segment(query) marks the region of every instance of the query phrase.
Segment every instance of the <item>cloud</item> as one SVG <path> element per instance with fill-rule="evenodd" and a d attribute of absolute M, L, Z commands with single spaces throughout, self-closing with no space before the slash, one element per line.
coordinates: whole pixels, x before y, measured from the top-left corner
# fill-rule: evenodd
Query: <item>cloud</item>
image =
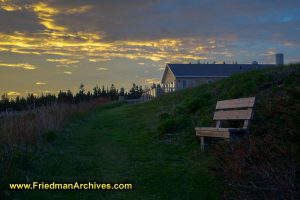
<path fill-rule="evenodd" d="M 59 64 L 61 65 L 56 65 L 56 67 L 63 68 L 73 68 L 78 66 L 64 64 Z"/>
<path fill-rule="evenodd" d="M 100 68 L 98 68 L 98 70 L 103 71 L 107 71 L 109 69 L 102 67 Z"/>
<path fill-rule="evenodd" d="M 294 0 L 282 1 L 270 1 L 272 0 L 260 1 L 256 0 L 250 1 L 230 0 L 226 1 L 222 0 L 201 1 L 197 0 L 188 0 L 182 3 L 182 0 L 167 0 L 163 1 L 155 0 L 150 2 L 145 0 L 117 0 L 113 2 L 97 1 L 87 0 L 89 1 L 75 1 L 70 2 L 66 1 L 53 1 L 49 4 L 58 9 L 65 9 L 71 7 L 77 7 L 90 5 L 90 9 L 86 12 L 76 13 L 71 15 L 61 12 L 56 15 L 56 20 L 65 27 L 72 31 L 78 31 L 79 27 L 90 32 L 105 32 L 104 39 L 108 41 L 120 41 L 125 40 L 133 42 L 135 41 L 156 40 L 166 38 L 175 38 L 198 37 L 204 39 L 212 36 L 221 39 L 225 39 L 232 36 L 245 39 L 265 36 L 258 31 L 254 33 L 252 30 L 262 29 L 270 33 L 274 31 L 283 32 L 281 19 L 290 19 L 285 23 L 291 23 L 297 21 L 297 12 L 300 5 L 299 1 Z"/>
<path fill-rule="evenodd" d="M 296 44 L 292 42 L 286 41 L 282 43 L 284 44 L 283 45 L 288 47 L 292 47 L 296 46 Z"/>
<path fill-rule="evenodd" d="M 271 62 L 271 55 L 278 51 L 288 54 L 287 59 L 293 61 L 297 60 L 300 47 L 300 14 L 300 0 L 266 0 L 262 1 L 258 0 L 164 0 L 116 0 L 112 1 L 78 0 L 69 1 L 65 0 L 0 0 L 0 51 L 6 63 L 0 63 L 1 71 L 6 67 L 11 67 L 23 69 L 33 69 L 43 65 L 34 73 L 30 73 L 31 81 L 36 79 L 36 73 L 47 79 L 50 70 L 60 70 L 55 67 L 64 67 L 59 73 L 72 74 L 72 68 L 76 66 L 72 79 L 73 83 L 77 80 L 97 81 L 86 78 L 87 74 L 97 75 L 95 66 L 100 62 L 100 69 L 103 61 L 106 70 L 105 75 L 101 81 L 106 82 L 115 81 L 125 85 L 135 78 L 143 82 L 145 70 L 149 71 L 149 76 L 158 77 L 162 72 L 164 63 L 184 63 L 202 61 L 200 62 L 223 61 L 230 62 L 235 61 L 248 63 L 255 59 L 261 62 Z M 15 84 L 17 75 L 9 80 L 5 80 L 5 73 L 0 73 L 5 87 Z M 69 85 L 63 80 L 58 80 L 54 87 L 60 87 L 57 85 Z M 148 69 L 136 68 L 137 64 L 143 65 L 144 62 Z M 16 70 L 8 73 L 20 73 Z M 22 64 L 10 64 L 8 63 L 24 63 Z M 34 64 L 26 64 L 34 61 Z M 119 74 L 115 73 L 118 69 Z"/>
<path fill-rule="evenodd" d="M 0 5 L 0 7 L 2 10 L 9 11 L 13 11 L 22 10 L 22 7 L 10 4 L 2 4 L 4 5 Z"/>
<path fill-rule="evenodd" d="M 153 83 L 158 84 L 160 83 L 160 80 L 156 78 L 149 78 L 145 80 L 146 83 L 151 84 Z"/>
<path fill-rule="evenodd" d="M 276 48 L 267 48 L 269 49 L 265 52 L 265 56 L 272 57 L 276 54 L 277 51 Z"/>
<path fill-rule="evenodd" d="M 37 82 L 34 84 L 39 85 L 46 85 L 48 83 L 41 82 Z"/>
<path fill-rule="evenodd" d="M 112 59 L 110 58 L 90 58 L 89 61 L 92 62 L 100 62 L 109 61 Z"/>
<path fill-rule="evenodd" d="M 21 94 L 21 93 L 13 91 L 7 92 L 7 95 L 10 96 L 20 96 Z"/>
<path fill-rule="evenodd" d="M 35 65 L 24 63 L 26 64 L 18 64 L 4 63 L 0 63 L 0 67 L 3 66 L 1 67 L 16 68 L 22 68 L 28 70 L 33 70 L 37 68 L 34 66 Z"/>
<path fill-rule="evenodd" d="M 0 51 L 9 51 L 9 49 L 8 48 L 0 47 Z"/>
<path fill-rule="evenodd" d="M 47 59 L 48 62 L 57 62 L 63 64 L 73 64 L 81 62 L 77 60 L 65 59 Z"/>
<path fill-rule="evenodd" d="M 67 28 L 60 26 L 55 23 L 54 16 L 59 13 L 59 10 L 56 9 L 43 2 L 39 2 L 37 3 L 30 6 L 32 7 L 30 7 L 37 15 L 40 20 L 40 24 L 42 24 L 46 28 L 50 30 L 63 31 L 65 31 Z"/>
<path fill-rule="evenodd" d="M 43 30 L 43 27 L 39 22 L 34 13 L 21 11 L 14 11 L 12 12 L 0 9 L 0 22 L 1 30 L 0 32 L 4 33 L 8 33 L 10 34 L 16 32 L 16 31 L 23 32 L 31 33 L 36 32 Z"/>
<path fill-rule="evenodd" d="M 128 41 L 131 47 L 137 40 L 152 45 L 146 41 L 155 41 L 160 39 L 171 38 L 176 40 L 178 38 L 200 38 L 205 40 L 210 37 L 214 37 L 220 40 L 226 40 L 231 37 L 239 39 L 278 39 L 273 37 L 267 37 L 265 33 L 283 32 L 283 39 L 292 34 L 296 36 L 297 32 L 291 33 L 286 33 L 285 26 L 295 26 L 299 21 L 299 12 L 300 2 L 296 0 L 276 1 L 267 0 L 263 1 L 255 0 L 251 1 L 229 0 L 213 0 L 209 1 L 187 0 L 183 4 L 181 0 L 167 0 L 163 1 L 155 0 L 151 1 L 141 0 L 115 0 L 114 2 L 89 0 L 81 1 L 79 0 L 67 1 L 56 0 L 24 1 L 13 0 L 4 4 L 11 13 L 15 13 L 19 12 L 35 16 L 30 27 L 37 23 L 47 31 L 77 33 L 83 30 L 87 33 L 95 33 L 103 38 L 105 42 L 120 41 Z M 13 17 L 17 25 L 23 19 L 28 17 Z M 35 27 L 37 33 L 41 28 Z M 294 40 L 300 41 L 295 36 Z"/>

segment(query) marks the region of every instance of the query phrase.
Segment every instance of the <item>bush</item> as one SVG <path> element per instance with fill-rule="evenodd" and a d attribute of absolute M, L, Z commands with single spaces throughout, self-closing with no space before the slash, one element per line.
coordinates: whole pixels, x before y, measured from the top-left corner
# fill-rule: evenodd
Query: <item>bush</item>
<path fill-rule="evenodd" d="M 178 128 L 179 125 L 177 120 L 173 118 L 171 118 L 169 119 L 161 120 L 157 128 L 159 134 L 162 135 L 170 133 L 174 133 Z"/>
<path fill-rule="evenodd" d="M 205 107 L 210 105 L 210 101 L 206 98 L 202 97 L 198 98 L 193 98 L 185 102 L 180 106 L 177 106 L 176 111 L 180 114 L 194 114 L 199 110 Z"/>
<path fill-rule="evenodd" d="M 158 125 L 157 130 L 160 136 L 171 133 L 175 133 L 176 131 L 181 130 L 188 127 L 187 123 L 188 124 L 190 120 L 188 116 L 184 115 L 180 115 L 176 117 L 172 116 L 170 116 L 164 119 L 160 120 L 159 124 Z M 165 116 L 167 116 L 166 114 Z"/>

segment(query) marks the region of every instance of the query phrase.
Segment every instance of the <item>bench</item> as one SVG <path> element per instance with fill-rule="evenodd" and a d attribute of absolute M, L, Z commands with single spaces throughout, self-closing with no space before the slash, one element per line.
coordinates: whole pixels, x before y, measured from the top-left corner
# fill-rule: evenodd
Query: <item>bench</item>
<path fill-rule="evenodd" d="M 255 97 L 248 98 L 243 98 L 227 100 L 222 101 L 218 101 L 216 106 L 216 110 L 214 114 L 213 120 L 216 121 L 216 127 L 195 127 L 196 135 L 201 138 L 201 151 L 204 151 L 205 141 L 205 137 L 218 138 L 222 138 L 226 140 L 229 140 L 238 136 L 249 132 L 249 122 L 253 116 L 253 109 L 255 101 Z M 227 120 L 243 120 L 244 122 L 242 128 L 222 128 L 222 122 Z"/>

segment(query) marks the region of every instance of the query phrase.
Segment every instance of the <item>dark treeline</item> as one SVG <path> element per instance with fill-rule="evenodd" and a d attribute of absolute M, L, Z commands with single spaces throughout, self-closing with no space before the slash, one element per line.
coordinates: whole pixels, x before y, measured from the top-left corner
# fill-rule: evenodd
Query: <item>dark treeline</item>
<path fill-rule="evenodd" d="M 123 96 L 127 99 L 135 99 L 140 98 L 143 92 L 143 88 L 133 83 L 132 88 L 127 92 L 123 87 L 119 90 L 115 88 L 115 85 L 113 84 L 109 87 L 103 87 L 95 86 L 92 91 L 86 91 L 83 84 L 80 85 L 78 92 L 73 94 L 70 90 L 64 91 L 61 90 L 57 95 L 48 93 L 49 94 L 43 94 L 39 96 L 35 96 L 34 94 L 28 94 L 27 98 L 17 96 L 15 99 L 9 99 L 8 94 L 3 94 L 0 101 L 0 112 L 7 111 L 17 111 L 33 109 L 37 107 L 44 106 L 50 106 L 54 104 L 65 103 L 70 103 L 77 104 L 77 103 L 89 101 L 93 99 L 102 98 L 109 98 L 112 100 L 118 100 L 119 96 Z"/>

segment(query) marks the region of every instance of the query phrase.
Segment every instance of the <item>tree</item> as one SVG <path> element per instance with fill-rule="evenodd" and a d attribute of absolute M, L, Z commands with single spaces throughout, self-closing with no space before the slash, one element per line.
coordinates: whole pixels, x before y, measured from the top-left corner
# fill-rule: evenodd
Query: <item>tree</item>
<path fill-rule="evenodd" d="M 117 99 L 117 95 L 118 97 L 116 89 L 114 85 L 115 84 L 112 84 L 109 91 L 109 95 L 111 99 L 112 100 L 113 100 Z"/>
<path fill-rule="evenodd" d="M 132 87 L 129 92 L 128 97 L 129 99 L 133 99 L 140 98 L 143 92 L 143 90 L 142 86 L 139 86 L 134 83 L 133 83 Z"/>
<path fill-rule="evenodd" d="M 123 87 L 120 89 L 119 96 L 124 96 L 125 94 L 125 89 Z"/>
<path fill-rule="evenodd" d="M 82 83 L 79 88 L 79 94 L 84 94 L 85 90 L 84 85 Z"/>

